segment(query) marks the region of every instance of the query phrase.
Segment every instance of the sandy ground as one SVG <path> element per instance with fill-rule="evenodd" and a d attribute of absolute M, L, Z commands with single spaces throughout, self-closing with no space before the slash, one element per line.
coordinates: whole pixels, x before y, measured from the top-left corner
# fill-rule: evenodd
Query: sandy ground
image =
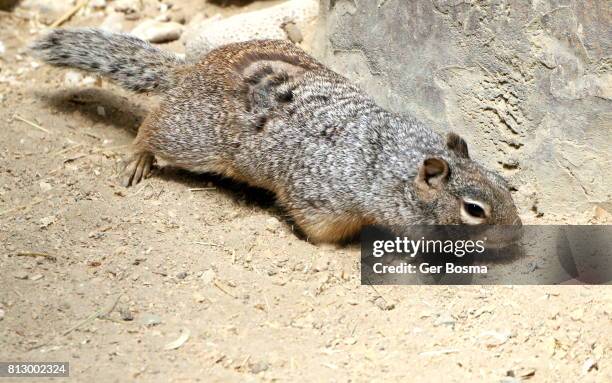
<path fill-rule="evenodd" d="M 136 188 L 124 189 L 117 184 L 116 175 L 140 121 L 155 100 L 128 94 L 108 83 L 68 86 L 64 80 L 66 72 L 35 64 L 23 54 L 22 48 L 40 29 L 20 8 L 12 14 L 0 13 L 0 39 L 6 47 L 0 63 L 0 360 L 71 361 L 71 381 L 117 382 L 122 381 L 354 381 L 505 382 L 612 381 L 612 295 L 609 287 L 435 287 L 429 286 L 373 287 L 359 285 L 359 249 L 314 246 L 297 237 L 275 207 L 271 195 L 210 176 L 197 176 L 165 167 Z M 70 21 L 67 25 L 98 25 L 99 15 Z M 190 335 L 177 349 L 166 349 L 183 334 Z M 214 6 L 190 1 L 194 13 Z"/>

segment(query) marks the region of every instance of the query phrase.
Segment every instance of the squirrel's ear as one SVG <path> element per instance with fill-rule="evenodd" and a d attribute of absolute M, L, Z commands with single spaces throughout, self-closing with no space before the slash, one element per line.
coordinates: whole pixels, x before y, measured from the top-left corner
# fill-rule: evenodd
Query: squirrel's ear
<path fill-rule="evenodd" d="M 460 157 L 464 158 L 469 159 L 469 155 L 467 143 L 460 136 L 452 132 L 447 134 L 447 148 L 453 152 Z"/>
<path fill-rule="evenodd" d="M 420 168 L 417 176 L 415 182 L 418 188 L 424 191 L 434 189 L 440 189 L 444 183 L 448 180 L 449 174 L 449 165 L 445 160 L 437 157 L 431 157 L 424 160 Z"/>

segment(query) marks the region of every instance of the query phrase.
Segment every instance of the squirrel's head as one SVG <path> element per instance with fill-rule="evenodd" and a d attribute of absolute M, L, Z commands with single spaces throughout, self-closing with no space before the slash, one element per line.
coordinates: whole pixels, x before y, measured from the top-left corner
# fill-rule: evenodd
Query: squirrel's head
<path fill-rule="evenodd" d="M 453 133 L 449 133 L 447 137 L 445 154 L 428 156 L 422 162 L 414 179 L 414 188 L 418 203 L 429 216 L 433 216 L 436 224 L 505 225 L 520 225 L 521 223 L 507 183 L 502 177 L 478 164 L 470 159 L 467 144 L 461 137 Z"/>

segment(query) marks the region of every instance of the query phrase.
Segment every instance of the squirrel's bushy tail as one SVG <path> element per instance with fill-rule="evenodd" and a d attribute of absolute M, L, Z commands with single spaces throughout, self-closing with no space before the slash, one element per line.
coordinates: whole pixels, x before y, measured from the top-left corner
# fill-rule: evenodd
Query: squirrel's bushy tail
<path fill-rule="evenodd" d="M 76 68 L 105 75 L 127 89 L 138 92 L 162 92 L 172 88 L 175 82 L 175 68 L 185 64 L 184 60 L 174 53 L 161 50 L 140 39 L 127 34 L 113 33 L 97 29 L 84 28 L 80 29 L 57 29 L 38 40 L 30 47 L 35 55 L 51 65 Z"/>

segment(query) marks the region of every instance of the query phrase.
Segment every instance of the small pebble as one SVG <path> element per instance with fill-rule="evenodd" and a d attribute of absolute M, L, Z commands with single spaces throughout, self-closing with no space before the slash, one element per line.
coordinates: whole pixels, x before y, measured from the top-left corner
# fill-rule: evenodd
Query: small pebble
<path fill-rule="evenodd" d="M 23 280 L 27 280 L 28 278 L 28 274 L 24 272 L 19 272 L 15 274 L 14 273 L 14 278 Z"/>
<path fill-rule="evenodd" d="M 278 229 L 280 229 L 282 225 L 280 221 L 276 218 L 275 217 L 271 217 L 266 220 L 266 230 L 267 230 L 273 233 L 276 233 Z"/>
<path fill-rule="evenodd" d="M 256 374 L 268 370 L 269 366 L 269 364 L 265 362 L 261 361 L 258 362 L 249 364 L 249 369 L 251 373 Z"/>
<path fill-rule="evenodd" d="M 143 314 L 140 319 L 140 321 L 143 325 L 148 326 L 153 326 L 157 325 L 161 323 L 161 319 L 158 315 L 152 314 Z"/>
<path fill-rule="evenodd" d="M 508 341 L 511 336 L 510 332 L 486 331 L 481 333 L 479 337 L 481 342 L 488 347 L 496 347 L 502 345 Z"/>
<path fill-rule="evenodd" d="M 205 296 L 198 292 L 197 292 L 193 294 L 194 300 L 198 303 L 202 303 L 206 301 L 208 299 Z"/>
<path fill-rule="evenodd" d="M 206 270 L 202 275 L 201 278 L 204 284 L 207 285 L 211 284 L 214 280 L 216 276 L 216 274 L 212 269 L 208 269 L 210 270 Z"/>
<path fill-rule="evenodd" d="M 102 117 L 104 117 L 106 116 L 106 112 L 104 107 L 99 105 L 98 107 L 97 105 L 97 114 Z"/>
<path fill-rule="evenodd" d="M 37 281 L 43 278 L 43 275 L 39 274 L 37 274 L 35 275 L 31 277 L 30 276 L 30 280 L 35 281 Z"/>
<path fill-rule="evenodd" d="M 508 370 L 506 373 L 507 377 L 503 379 L 508 379 L 507 382 L 520 382 L 524 380 L 529 379 L 534 376 L 536 372 L 535 368 L 527 367 L 521 367 L 516 370 Z"/>
<path fill-rule="evenodd" d="M 42 181 L 39 184 L 41 191 L 46 192 L 51 190 L 52 189 L 52 185 L 46 182 Z"/>
<path fill-rule="evenodd" d="M 0 43 L 0 55 L 3 55 L 6 51 L 6 49 L 4 44 L 1 40 Z"/>
<path fill-rule="evenodd" d="M 451 315 L 447 313 L 442 313 L 434 322 L 434 326 L 439 326 L 443 325 L 450 326 L 454 326 L 456 323 L 456 319 Z"/>
<path fill-rule="evenodd" d="M 179 272 L 176 276 L 177 279 L 181 279 L 181 280 L 186 278 L 188 274 L 187 273 L 187 272 L 182 271 L 184 272 Z"/>
<path fill-rule="evenodd" d="M 292 22 L 289 22 L 283 25 L 282 24 L 282 28 L 285 32 L 286 33 L 289 40 L 294 43 L 301 43 L 303 40 L 303 36 L 300 30 L 296 24 Z"/>
<path fill-rule="evenodd" d="M 163 22 L 167 22 L 171 21 L 171 17 L 167 14 L 161 14 L 157 16 L 156 15 L 155 20 L 158 21 Z"/>
<path fill-rule="evenodd" d="M 589 358 L 583 363 L 581 372 L 583 376 L 584 375 L 588 374 L 592 369 L 598 370 L 599 368 L 597 362 L 597 361 L 592 358 Z"/>
<path fill-rule="evenodd" d="M 76 86 L 80 84 L 82 82 L 83 78 L 82 74 L 74 71 L 69 71 L 65 73 L 64 78 L 64 84 L 67 86 Z"/>
<path fill-rule="evenodd" d="M 381 298 L 380 296 L 375 299 L 374 304 L 380 309 L 384 311 L 389 311 L 394 309 L 395 308 L 395 304 L 389 302 L 382 297 Z"/>
<path fill-rule="evenodd" d="M 132 312 L 127 307 L 123 307 L 119 309 L 120 316 L 122 320 L 127 321 L 132 321 L 134 318 Z"/>
<path fill-rule="evenodd" d="M 140 19 L 140 14 L 137 12 L 133 12 L 135 13 L 128 13 L 125 15 L 125 19 L 127 20 L 134 21 Z"/>
<path fill-rule="evenodd" d="M 106 6 L 106 0 L 89 0 L 89 6 L 94 9 L 104 9 Z"/>
<path fill-rule="evenodd" d="M 1 309 L 0 310 L 0 321 L 2 321 L 4 319 L 5 315 L 5 310 Z"/>
<path fill-rule="evenodd" d="M 119 0 L 115 2 L 114 9 L 115 11 L 120 12 L 127 14 L 137 13 L 140 9 L 140 1 L 138 0 Z"/>
<path fill-rule="evenodd" d="M 38 226 L 41 228 L 45 228 L 49 226 L 55 222 L 55 216 L 46 216 L 48 217 L 44 217 L 39 220 L 40 225 Z"/>
<path fill-rule="evenodd" d="M 533 272 L 538 269 L 538 266 L 536 262 L 529 262 L 527 265 L 526 270 L 522 273 L 524 274 L 528 274 Z"/>
<path fill-rule="evenodd" d="M 183 31 L 183 27 L 181 24 L 173 22 L 162 22 L 154 20 L 145 20 L 132 30 L 132 34 L 144 40 L 154 43 L 161 43 L 170 42 L 178 39 L 181 35 Z"/>
<path fill-rule="evenodd" d="M 318 272 L 320 272 L 328 270 L 329 266 L 329 260 L 327 256 L 320 255 L 315 261 L 313 265 L 313 271 Z"/>

